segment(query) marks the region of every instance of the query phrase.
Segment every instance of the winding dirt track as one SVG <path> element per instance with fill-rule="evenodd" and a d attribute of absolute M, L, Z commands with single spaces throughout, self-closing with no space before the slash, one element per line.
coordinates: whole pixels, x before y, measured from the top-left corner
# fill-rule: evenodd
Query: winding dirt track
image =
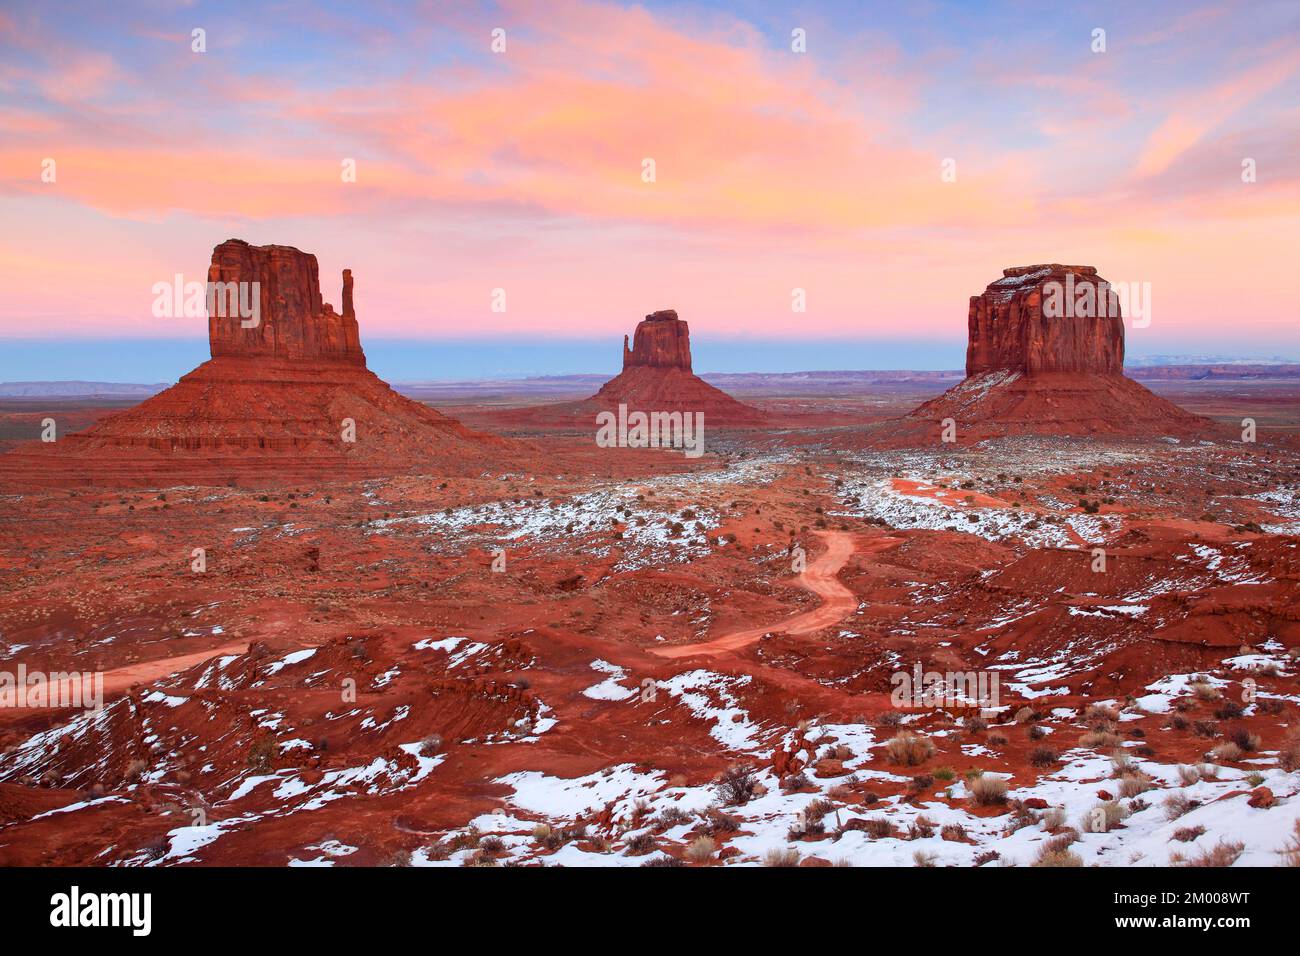
<path fill-rule="evenodd" d="M 843 619 L 857 607 L 857 599 L 837 578 L 838 573 L 856 549 L 854 536 L 844 532 L 817 532 L 827 543 L 827 550 L 796 579 L 799 584 L 822 597 L 825 602 L 816 608 L 775 624 L 743 629 L 709 641 L 690 644 L 648 649 L 652 654 L 667 658 L 677 658 L 697 656 L 714 656 L 736 650 L 756 642 L 766 634 L 778 631 L 796 635 L 812 633 Z M 898 539 L 880 539 L 892 544 Z"/>
<path fill-rule="evenodd" d="M 242 641 L 223 645 L 202 651 L 134 663 L 103 672 L 103 694 L 105 703 L 125 693 L 132 685 L 149 683 L 180 672 L 194 665 L 219 656 L 246 653 L 250 642 Z M 66 700 L 71 699 L 76 686 L 67 678 L 54 683 L 50 690 L 52 698 Z M 31 708 L 21 707 L 0 708 L 0 724 L 7 719 L 20 717 L 31 712 Z M 92 688 L 84 688 L 82 692 L 89 694 Z"/>

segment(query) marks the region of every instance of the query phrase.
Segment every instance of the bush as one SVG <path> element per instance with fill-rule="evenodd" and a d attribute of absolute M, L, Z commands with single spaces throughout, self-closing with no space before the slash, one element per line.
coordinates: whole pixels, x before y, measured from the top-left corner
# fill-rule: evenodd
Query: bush
<path fill-rule="evenodd" d="M 1300 769 L 1300 726 L 1289 728 L 1280 745 L 1278 762 L 1281 768 L 1289 772 Z"/>
<path fill-rule="evenodd" d="M 1070 844 L 1074 842 L 1075 834 L 1065 834 L 1047 841 L 1041 847 L 1035 861 L 1031 866 L 1038 867 L 1081 867 L 1083 863 L 1081 858 L 1069 849 Z"/>
<path fill-rule="evenodd" d="M 1181 791 L 1176 791 L 1166 796 L 1162 803 L 1166 818 L 1171 821 L 1175 820 L 1199 806 L 1199 802 L 1194 800 Z"/>
<path fill-rule="evenodd" d="M 798 867 L 801 858 L 798 851 L 791 848 L 773 848 L 768 851 L 764 858 L 764 865 L 770 867 Z"/>
<path fill-rule="evenodd" d="M 730 767 L 719 777 L 717 784 L 719 797 L 723 804 L 728 806 L 743 805 L 753 799 L 758 781 L 754 769 L 748 766 L 737 764 Z"/>
<path fill-rule="evenodd" d="M 1105 833 L 1121 822 L 1127 815 L 1125 808 L 1116 800 L 1100 802 L 1084 815 L 1082 819 L 1082 828 L 1085 832 L 1096 833 Z"/>
<path fill-rule="evenodd" d="M 1183 827 L 1176 830 L 1173 834 L 1172 839 L 1182 842 L 1191 842 L 1195 840 L 1205 833 L 1205 828 L 1199 825 L 1192 827 Z"/>
<path fill-rule="evenodd" d="M 1229 867 L 1234 863 L 1244 850 L 1244 843 L 1220 840 L 1214 847 L 1202 849 L 1198 856 L 1189 859 L 1185 858 L 1179 853 L 1171 854 L 1169 863 L 1174 866 L 1187 867 Z"/>
<path fill-rule="evenodd" d="M 1228 739 L 1244 752 L 1248 753 L 1258 750 L 1261 742 L 1259 736 L 1252 733 L 1244 726 L 1234 726 L 1227 734 Z"/>
<path fill-rule="evenodd" d="M 1135 772 L 1121 777 L 1119 789 L 1121 797 L 1126 798 L 1135 797 L 1154 788 L 1155 784 L 1151 777 L 1141 772 Z"/>
<path fill-rule="evenodd" d="M 901 731 L 888 742 L 885 748 L 888 759 L 892 763 L 913 766 L 923 763 L 934 754 L 934 746 L 928 738 L 906 731 Z"/>
<path fill-rule="evenodd" d="M 1058 753 L 1050 747 L 1042 746 L 1033 749 L 1030 755 L 1030 763 L 1034 766 L 1040 768 L 1045 768 L 1055 765 L 1059 759 Z"/>
<path fill-rule="evenodd" d="M 977 804 L 983 806 L 1001 805 L 1005 803 L 1008 786 L 1007 780 L 1002 777 L 984 774 L 967 782 L 967 786 Z"/>
<path fill-rule="evenodd" d="M 704 863 L 712 860 L 717 846 L 711 837 L 705 836 L 699 836 L 690 844 L 685 853 L 686 859 L 693 863 Z"/>
<path fill-rule="evenodd" d="M 1210 754 L 1216 762 L 1221 763 L 1236 761 L 1240 759 L 1243 754 L 1242 748 L 1230 741 L 1227 741 L 1218 745 L 1211 750 Z"/>

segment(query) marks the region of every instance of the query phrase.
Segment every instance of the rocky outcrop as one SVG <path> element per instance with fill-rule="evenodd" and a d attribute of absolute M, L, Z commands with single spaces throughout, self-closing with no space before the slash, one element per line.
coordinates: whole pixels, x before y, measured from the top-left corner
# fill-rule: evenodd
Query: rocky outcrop
<path fill-rule="evenodd" d="M 965 445 L 992 438 L 1020 435 L 1142 437 L 1194 437 L 1209 434 L 1215 426 L 1149 391 L 1123 374 L 1124 328 L 1119 299 L 1094 267 L 1054 264 L 1009 267 L 979 295 L 970 298 L 966 379 L 913 411 L 906 418 L 883 424 L 878 429 L 887 444 L 905 444 L 944 441 Z"/>
<path fill-rule="evenodd" d="M 316 257 L 287 246 L 256 246 L 232 239 L 214 249 L 208 281 L 229 284 L 216 292 L 231 296 L 208 320 L 212 358 L 157 395 L 53 443 L 22 446 L 0 458 L 0 484 L 67 484 L 124 486 L 182 480 L 196 483 L 237 481 L 266 482 L 380 475 L 417 467 L 449 474 L 476 472 L 517 455 L 519 443 L 475 431 L 425 405 L 399 395 L 366 367 L 354 308 L 352 271 L 343 271 L 342 315 L 321 300 Z"/>
<path fill-rule="evenodd" d="M 989 284 L 981 295 L 970 297 L 966 372 L 968 376 L 1003 370 L 1033 375 L 1054 372 L 1122 374 L 1124 351 L 1124 329 L 1118 298 L 1094 267 L 1052 264 L 1004 268 L 1003 277 Z"/>
<path fill-rule="evenodd" d="M 661 310 L 650 314 L 636 327 L 632 341 L 632 348 L 628 348 L 628 337 L 624 336 L 623 369 L 643 366 L 657 368 L 672 368 L 692 372 L 692 364 L 688 323 L 679 319 L 675 310 Z"/>
<path fill-rule="evenodd" d="M 233 356 L 250 357 L 261 356 L 290 360 L 329 360 L 365 365 L 352 299 L 352 271 L 343 271 L 342 316 L 322 301 L 317 258 L 292 247 L 279 245 L 255 246 L 234 238 L 215 247 L 207 277 L 214 291 L 209 315 L 209 338 L 212 357 Z M 257 310 L 233 308 L 233 303 L 251 304 L 256 297 Z M 227 293 L 214 284 L 224 284 Z M 219 303 L 213 311 L 212 301 Z"/>
<path fill-rule="evenodd" d="M 630 349 L 625 335 L 623 353 L 623 371 L 604 385 L 588 402 L 603 408 L 612 409 L 623 403 L 630 410 L 649 412 L 660 411 L 704 414 L 708 422 L 717 425 L 758 425 L 766 419 L 761 411 L 738 401 L 719 389 L 705 382 L 693 373 L 688 323 L 680 319 L 675 310 L 662 310 L 649 314 L 636 327 Z"/>

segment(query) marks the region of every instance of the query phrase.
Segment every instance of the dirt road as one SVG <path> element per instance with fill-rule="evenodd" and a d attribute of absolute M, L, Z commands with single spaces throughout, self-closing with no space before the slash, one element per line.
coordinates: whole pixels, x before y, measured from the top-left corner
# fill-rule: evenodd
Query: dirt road
<path fill-rule="evenodd" d="M 741 648 L 760 640 L 765 634 L 779 631 L 795 635 L 811 633 L 842 620 L 857 607 L 857 599 L 837 578 L 838 573 L 856 549 L 854 536 L 845 531 L 817 532 L 827 543 L 827 550 L 796 579 L 799 584 L 822 597 L 824 602 L 813 610 L 797 615 L 782 622 L 739 630 L 709 641 L 659 648 L 649 648 L 650 652 L 660 657 L 675 658 L 698 656 L 714 656 Z"/>

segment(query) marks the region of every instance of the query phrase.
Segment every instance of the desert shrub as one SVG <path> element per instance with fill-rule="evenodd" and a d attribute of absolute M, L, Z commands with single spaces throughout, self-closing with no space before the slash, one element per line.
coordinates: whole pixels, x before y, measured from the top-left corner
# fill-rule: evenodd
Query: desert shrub
<path fill-rule="evenodd" d="M 1093 727 L 1100 723 L 1110 725 L 1119 719 L 1120 714 L 1116 708 L 1107 704 L 1094 703 L 1089 705 L 1084 712 L 1083 719 L 1086 726 Z"/>
<path fill-rule="evenodd" d="M 898 727 L 902 722 L 903 715 L 897 711 L 887 711 L 877 716 L 876 721 L 877 724 L 884 727 Z"/>
<path fill-rule="evenodd" d="M 1122 821 L 1127 815 L 1127 810 L 1117 800 L 1101 801 L 1091 809 L 1085 813 L 1081 821 L 1083 831 L 1093 833 L 1102 833 L 1107 832 Z"/>
<path fill-rule="evenodd" d="M 965 842 L 968 838 L 967 831 L 963 825 L 956 823 L 950 823 L 943 826 L 940 832 L 941 838 L 946 841 L 955 842 Z"/>
<path fill-rule="evenodd" d="M 912 766 L 918 765 L 929 759 L 934 754 L 934 746 L 928 738 L 906 731 L 901 731 L 884 746 L 890 763 Z"/>
<path fill-rule="evenodd" d="M 442 737 L 438 734 L 434 733 L 426 737 L 422 740 L 419 748 L 421 755 L 428 757 L 435 755 L 442 749 L 443 743 Z"/>
<path fill-rule="evenodd" d="M 643 867 L 681 867 L 686 865 L 681 859 L 666 854 L 654 857 L 645 861 L 640 865 Z"/>
<path fill-rule="evenodd" d="M 1079 867 L 1083 865 L 1081 858 L 1070 850 L 1069 846 L 1075 841 L 1076 835 L 1071 833 L 1058 836 L 1047 841 L 1042 845 L 1032 866 L 1037 867 Z"/>
<path fill-rule="evenodd" d="M 1198 736 L 1208 738 L 1212 738 L 1217 736 L 1219 732 L 1219 725 L 1216 721 L 1205 719 L 1198 719 L 1193 724 L 1193 732 Z"/>
<path fill-rule="evenodd" d="M 1008 741 L 1008 737 L 1003 733 L 999 731 L 995 731 L 988 734 L 987 738 L 987 743 L 992 746 L 1000 746 L 1005 745 Z"/>
<path fill-rule="evenodd" d="M 1162 802 L 1166 818 L 1171 821 L 1179 818 L 1199 806 L 1199 802 L 1194 800 L 1182 791 L 1176 791 L 1167 795 Z"/>
<path fill-rule="evenodd" d="M 735 832 L 739 826 L 739 819 L 716 809 L 711 809 L 705 812 L 703 821 L 699 829 L 705 835 L 715 836 Z"/>
<path fill-rule="evenodd" d="M 981 852 L 973 858 L 972 866 L 979 867 L 983 865 L 1000 859 L 1000 855 L 998 851 L 994 850 L 987 850 Z"/>
<path fill-rule="evenodd" d="M 714 840 L 707 836 L 699 836 L 691 843 L 685 852 L 686 859 L 694 863 L 704 863 L 712 860 L 716 847 Z"/>
<path fill-rule="evenodd" d="M 1039 768 L 1045 768 L 1055 765 L 1059 759 L 1058 753 L 1050 747 L 1041 746 L 1033 749 L 1029 758 L 1032 765 Z"/>
<path fill-rule="evenodd" d="M 1212 701 L 1217 700 L 1222 696 L 1221 692 L 1218 688 L 1207 682 L 1201 682 L 1189 683 L 1189 689 L 1196 698 L 1203 701 Z"/>
<path fill-rule="evenodd" d="M 1278 851 L 1282 858 L 1282 865 L 1289 867 L 1300 867 L 1300 820 L 1295 820 L 1293 824 L 1293 837 Z"/>
<path fill-rule="evenodd" d="M 986 774 L 968 781 L 967 785 L 976 803 L 982 806 L 1000 805 L 1006 802 L 1008 783 L 1005 778 Z"/>
<path fill-rule="evenodd" d="M 780 785 L 783 792 L 788 793 L 794 793 L 807 788 L 811 785 L 807 776 L 801 772 L 789 774 L 782 778 Z"/>
<path fill-rule="evenodd" d="M 863 826 L 864 831 L 873 839 L 882 839 L 894 836 L 894 827 L 891 821 L 882 817 L 870 818 L 864 821 Z"/>
<path fill-rule="evenodd" d="M 481 852 L 491 856 L 495 856 L 505 852 L 506 848 L 504 842 L 501 838 L 494 836 L 483 837 L 479 842 L 479 848 Z"/>
<path fill-rule="evenodd" d="M 1244 850 L 1244 843 L 1240 842 L 1220 840 L 1218 844 L 1212 847 L 1203 848 L 1197 856 L 1190 858 L 1185 858 L 1180 853 L 1170 854 L 1170 865 L 1184 867 L 1229 867 L 1234 863 Z"/>
<path fill-rule="evenodd" d="M 1062 808 L 1057 807 L 1055 808 L 1050 808 L 1043 813 L 1042 818 L 1042 822 L 1045 829 L 1050 830 L 1054 830 L 1064 826 L 1066 822 L 1066 811 Z"/>
<path fill-rule="evenodd" d="M 1210 754 L 1216 762 L 1221 763 L 1236 761 L 1242 757 L 1243 753 L 1242 748 L 1235 743 L 1230 741 L 1226 741 L 1212 748 Z"/>
<path fill-rule="evenodd" d="M 744 805 L 754 798 L 758 781 L 754 769 L 745 765 L 735 764 L 722 773 L 717 782 L 717 789 L 719 798 L 723 804 L 729 806 Z"/>
<path fill-rule="evenodd" d="M 1205 828 L 1199 825 L 1191 827 L 1182 827 L 1175 830 L 1171 838 L 1181 842 L 1191 842 L 1195 840 L 1205 833 Z"/>
<path fill-rule="evenodd" d="M 630 855 L 641 855 L 655 850 L 657 846 L 657 842 L 654 835 L 649 832 L 641 832 L 630 838 L 627 842 L 628 851 Z"/>
<path fill-rule="evenodd" d="M 1133 798 L 1154 788 L 1155 784 L 1151 777 L 1141 772 L 1135 772 L 1121 777 L 1119 789 L 1120 796 L 1124 798 Z"/>
<path fill-rule="evenodd" d="M 655 825 L 659 828 L 665 829 L 691 822 L 693 817 L 679 806 L 673 805 L 663 810 L 655 820 Z"/>
<path fill-rule="evenodd" d="M 975 734 L 983 732 L 987 730 L 988 724 L 984 719 L 976 716 L 969 718 L 965 721 L 964 728 L 968 734 Z"/>
<path fill-rule="evenodd" d="M 914 865 L 918 867 L 935 867 L 937 864 L 937 854 L 929 851 L 917 850 L 913 854 Z"/>
<path fill-rule="evenodd" d="M 1214 716 L 1220 720 L 1231 720 L 1240 718 L 1243 713 L 1243 709 L 1240 704 L 1230 699 L 1225 699 L 1214 711 Z"/>
<path fill-rule="evenodd" d="M 1258 750 L 1261 742 L 1259 736 L 1252 733 L 1244 726 L 1235 726 L 1229 730 L 1226 736 L 1233 743 L 1243 752 L 1252 752 Z"/>
<path fill-rule="evenodd" d="M 1288 729 L 1279 747 L 1278 763 L 1282 769 L 1289 772 L 1300 769 L 1300 725 Z"/>
<path fill-rule="evenodd" d="M 797 850 L 790 848 L 773 848 L 768 851 L 764 858 L 764 865 L 770 867 L 798 867 L 801 857 Z"/>
<path fill-rule="evenodd" d="M 920 815 L 909 825 L 908 834 L 908 839 L 928 839 L 934 835 L 936 824 L 924 815 Z"/>
<path fill-rule="evenodd" d="M 1100 750 L 1107 749 L 1112 749 L 1119 746 L 1121 741 L 1116 734 L 1104 731 L 1093 731 L 1081 736 L 1079 740 L 1079 746 L 1084 748 Z"/>
<path fill-rule="evenodd" d="M 1027 736 L 1032 741 L 1036 741 L 1041 739 L 1047 735 L 1047 731 L 1040 725 L 1036 723 L 1028 727 Z"/>

